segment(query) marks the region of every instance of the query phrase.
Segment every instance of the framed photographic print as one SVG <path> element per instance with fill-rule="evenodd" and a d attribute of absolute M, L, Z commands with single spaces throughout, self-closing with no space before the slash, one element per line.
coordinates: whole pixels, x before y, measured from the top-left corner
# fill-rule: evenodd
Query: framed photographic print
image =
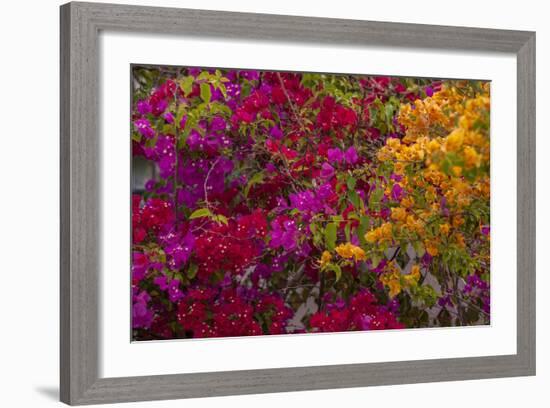
<path fill-rule="evenodd" d="M 535 34 L 527 32 L 71 2 L 61 7 L 61 400 L 71 405 L 529 375 L 535 374 Z"/>

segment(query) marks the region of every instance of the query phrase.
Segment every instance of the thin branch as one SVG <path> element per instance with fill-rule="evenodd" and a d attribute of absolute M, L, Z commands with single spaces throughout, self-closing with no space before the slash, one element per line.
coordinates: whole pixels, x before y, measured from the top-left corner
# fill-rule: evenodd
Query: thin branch
<path fill-rule="evenodd" d="M 300 126 L 302 131 L 305 133 L 307 132 L 307 128 L 303 122 L 298 112 L 298 111 L 290 97 L 286 88 L 284 84 L 284 82 L 279 72 L 277 72 L 277 76 L 281 85 L 282 90 L 285 95 L 297 122 Z"/>
<path fill-rule="evenodd" d="M 208 199 L 208 188 L 207 186 L 208 180 L 213 170 L 217 164 L 221 157 L 222 156 L 218 156 L 208 171 L 203 185 L 205 198 L 205 204 L 208 209 L 210 206 Z"/>
<path fill-rule="evenodd" d="M 177 229 L 179 217 L 178 198 L 178 192 L 179 160 L 179 154 L 178 150 L 179 138 L 179 125 L 176 120 L 179 106 L 178 95 L 178 89 L 174 93 L 175 110 L 174 121 L 175 135 L 174 152 L 175 156 L 174 181 L 174 186 L 173 190 L 174 198 L 174 208 L 176 224 L 176 229 Z"/>
<path fill-rule="evenodd" d="M 478 312 L 483 314 L 484 316 L 489 317 L 491 315 L 480 308 L 476 305 L 464 298 L 458 295 L 455 295 L 458 300 L 465 303 L 472 308 Z"/>

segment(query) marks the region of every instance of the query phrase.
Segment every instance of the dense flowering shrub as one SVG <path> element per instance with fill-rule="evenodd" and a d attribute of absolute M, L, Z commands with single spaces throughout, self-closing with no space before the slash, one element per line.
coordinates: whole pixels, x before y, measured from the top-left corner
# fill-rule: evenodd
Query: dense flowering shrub
<path fill-rule="evenodd" d="M 489 324 L 490 309 L 489 266 L 490 255 L 489 212 L 489 83 L 466 81 L 259 71 L 134 66 L 133 70 L 132 155 L 155 165 L 155 176 L 132 196 L 132 323 L 134 340 L 234 336 Z"/>

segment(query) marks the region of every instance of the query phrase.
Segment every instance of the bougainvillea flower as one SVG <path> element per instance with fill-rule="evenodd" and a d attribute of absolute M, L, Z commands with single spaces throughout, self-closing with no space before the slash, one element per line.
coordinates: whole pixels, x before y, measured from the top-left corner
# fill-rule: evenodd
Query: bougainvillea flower
<path fill-rule="evenodd" d="M 276 248 L 283 247 L 285 250 L 290 251 L 296 247 L 297 232 L 297 228 L 293 220 L 286 219 L 283 217 L 279 217 L 271 222 L 271 236 L 270 247 Z"/>
<path fill-rule="evenodd" d="M 487 82 L 361 75 L 343 75 L 206 68 L 137 66 L 131 67 L 134 74 L 131 119 L 131 151 L 137 168 L 134 188 L 131 205 L 132 237 L 131 264 L 132 334 L 134 340 L 177 339 L 213 337 L 474 325 L 490 323 L 490 88 Z"/>
<path fill-rule="evenodd" d="M 136 108 L 139 113 L 139 114 L 144 115 L 151 113 L 152 109 L 151 104 L 144 100 L 139 100 L 136 105 Z"/>
<path fill-rule="evenodd" d="M 138 131 L 141 135 L 148 139 L 152 139 L 155 135 L 155 131 L 153 130 L 149 121 L 150 120 L 144 119 L 142 118 L 135 121 L 134 120 L 134 125 Z"/>
<path fill-rule="evenodd" d="M 397 184 L 397 183 L 393 185 L 391 192 L 391 198 L 396 201 L 400 201 L 402 199 L 403 195 L 403 189 L 400 184 Z"/>
<path fill-rule="evenodd" d="M 333 149 L 328 149 L 327 154 L 328 160 L 332 163 L 340 163 L 344 158 L 344 153 L 338 148 L 331 148 Z"/>
<path fill-rule="evenodd" d="M 172 124 L 174 121 L 174 114 L 173 116 L 172 112 L 165 112 L 162 116 L 166 123 Z"/>
<path fill-rule="evenodd" d="M 179 279 L 172 279 L 167 288 L 169 300 L 174 303 L 179 301 L 180 300 L 184 297 L 184 294 L 181 289 L 180 286 L 181 283 Z"/>
<path fill-rule="evenodd" d="M 227 125 L 226 121 L 221 117 L 219 116 L 215 116 L 212 120 L 210 124 L 210 127 L 212 131 L 217 131 L 215 132 L 223 131 L 226 129 Z"/>
<path fill-rule="evenodd" d="M 325 163 L 322 164 L 321 169 L 321 177 L 325 179 L 329 179 L 333 177 L 335 173 L 335 169 L 329 164 L 325 162 Z"/>
<path fill-rule="evenodd" d="M 305 211 L 316 212 L 320 211 L 322 207 L 320 202 L 312 191 L 308 190 L 289 194 L 290 204 L 292 208 L 295 208 L 301 211 Z"/>
<path fill-rule="evenodd" d="M 279 127 L 277 126 L 273 126 L 270 130 L 269 135 L 274 138 L 276 139 L 280 139 L 283 137 L 283 133 Z"/>
<path fill-rule="evenodd" d="M 133 296 L 132 315 L 132 326 L 134 329 L 138 328 L 142 328 L 146 329 L 149 328 L 153 320 L 153 311 L 149 309 L 148 304 L 151 298 L 147 292 L 141 290 L 137 295 Z"/>
<path fill-rule="evenodd" d="M 175 269 L 180 269 L 187 261 L 191 255 L 195 245 L 195 238 L 190 231 L 181 238 L 177 234 L 173 239 L 169 240 L 165 248 L 166 254 L 170 256 L 171 258 L 169 262 L 171 267 Z"/>
<path fill-rule="evenodd" d="M 149 266 L 149 262 L 148 257 L 144 254 L 140 252 L 134 251 L 132 254 L 132 277 L 133 281 L 138 282 L 142 280 L 145 276 Z"/>
<path fill-rule="evenodd" d="M 355 147 L 351 146 L 346 150 L 344 154 L 344 158 L 347 163 L 352 165 L 356 163 L 359 159 L 357 151 Z"/>

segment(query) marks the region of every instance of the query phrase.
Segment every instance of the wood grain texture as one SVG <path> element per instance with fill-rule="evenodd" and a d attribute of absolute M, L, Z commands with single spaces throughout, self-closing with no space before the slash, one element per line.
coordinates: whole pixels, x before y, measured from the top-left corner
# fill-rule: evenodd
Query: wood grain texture
<path fill-rule="evenodd" d="M 531 33 L 523 31 L 516 31 L 400 23 L 378 22 L 344 19 L 334 19 L 277 15 L 170 8 L 142 7 L 122 5 L 86 3 L 71 3 L 88 14 L 90 21 L 101 29 L 150 33 L 155 33 L 236 39 L 254 39 L 296 42 L 312 42 L 320 44 L 343 44 L 359 46 L 367 45 L 464 50 L 477 50 L 487 52 L 517 52 L 530 37 Z"/>
<path fill-rule="evenodd" d="M 528 366 L 535 374 L 536 340 L 535 316 L 536 294 L 536 241 L 536 140 L 535 135 L 536 113 L 536 77 L 535 52 L 536 38 L 534 33 L 517 53 L 517 176 L 517 295 L 517 325 L 517 354 L 522 357 L 522 362 Z"/>
<path fill-rule="evenodd" d="M 60 394 L 63 401 L 75 403 L 80 400 L 98 379 L 98 283 L 100 262 L 99 255 L 99 165 L 98 102 L 98 76 L 97 29 L 90 21 L 86 9 L 68 5 L 61 8 L 62 41 L 61 58 L 61 225 L 61 378 Z"/>
<path fill-rule="evenodd" d="M 535 374 L 535 36 L 532 32 L 331 19 L 86 3 L 70 3 L 61 7 L 61 108 L 60 112 L 61 132 L 61 192 L 61 255 L 60 366 L 61 400 L 72 405 L 321 389 L 531 375 Z M 98 33 L 107 30 L 252 40 L 338 44 L 353 46 L 382 46 L 516 53 L 518 65 L 518 261 L 517 320 L 518 324 L 517 355 L 290 368 L 118 378 L 99 378 L 98 300 L 100 259 L 99 246 L 101 235 L 99 220 L 100 167 L 98 113 L 99 90 Z"/>

